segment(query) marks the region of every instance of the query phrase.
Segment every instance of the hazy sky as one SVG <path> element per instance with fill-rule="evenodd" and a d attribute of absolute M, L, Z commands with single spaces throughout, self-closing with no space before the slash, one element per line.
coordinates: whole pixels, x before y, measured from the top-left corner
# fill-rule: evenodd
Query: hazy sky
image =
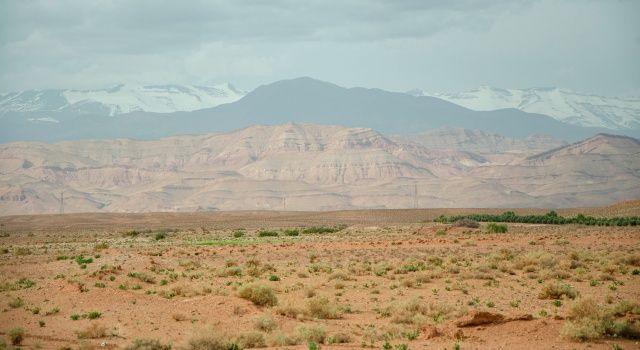
<path fill-rule="evenodd" d="M 640 1 L 569 0 L 527 1 L 470 0 L 466 1 L 349 1 L 343 0 L 291 1 L 164 1 L 0 0 L 0 91 L 34 88 L 88 88 L 109 86 L 120 82 L 145 84 L 231 82 L 244 89 L 281 79 L 309 76 L 347 86 L 381 87 L 388 90 L 403 91 L 418 87 L 430 91 L 459 91 L 485 85 L 509 87 L 560 86 L 580 91 L 607 94 L 640 93 Z"/>

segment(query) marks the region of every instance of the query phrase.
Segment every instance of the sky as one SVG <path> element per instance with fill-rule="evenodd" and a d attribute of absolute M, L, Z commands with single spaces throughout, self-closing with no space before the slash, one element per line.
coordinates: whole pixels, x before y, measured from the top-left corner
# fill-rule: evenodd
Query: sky
<path fill-rule="evenodd" d="M 100 88 L 120 84 L 206 84 L 228 82 L 246 90 L 278 80 L 308 76 L 346 86 L 376 87 L 393 91 L 405 91 L 416 88 L 431 92 L 452 92 L 472 89 L 481 85 L 509 88 L 547 87 L 556 86 L 583 92 L 608 95 L 640 95 L 640 0 L 529 0 L 525 1 L 483 0 L 414 1 L 354 0 L 219 1 L 103 0 L 0 0 L 0 91 L 48 88 Z"/>

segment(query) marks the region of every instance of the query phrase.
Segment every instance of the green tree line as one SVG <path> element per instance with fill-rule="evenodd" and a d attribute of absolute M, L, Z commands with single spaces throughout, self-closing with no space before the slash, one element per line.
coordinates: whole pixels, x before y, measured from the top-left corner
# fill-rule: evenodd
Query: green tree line
<path fill-rule="evenodd" d="M 519 223 L 552 224 L 579 224 L 597 226 L 635 226 L 640 225 L 640 217 L 636 216 L 620 217 L 596 217 L 579 214 L 573 217 L 565 217 L 558 215 L 555 211 L 551 211 L 543 215 L 517 215 L 512 211 L 508 211 L 498 215 L 492 214 L 477 214 L 446 216 L 442 215 L 433 220 L 436 222 L 450 223 L 465 219 L 474 220 L 480 222 L 496 222 Z"/>

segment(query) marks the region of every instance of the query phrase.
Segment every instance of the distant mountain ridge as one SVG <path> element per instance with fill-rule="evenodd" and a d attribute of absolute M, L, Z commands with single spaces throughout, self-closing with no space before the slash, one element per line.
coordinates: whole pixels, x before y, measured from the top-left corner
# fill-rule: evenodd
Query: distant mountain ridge
<path fill-rule="evenodd" d="M 236 101 L 247 93 L 237 89 L 229 83 L 212 86 L 178 85 L 159 85 L 139 86 L 122 84 L 108 89 L 86 90 L 30 90 L 10 93 L 0 96 L 0 115 L 9 112 L 34 112 L 38 113 L 59 112 L 106 115 L 111 116 L 135 112 L 170 113 L 178 111 L 190 111 L 214 107 L 221 104 Z M 56 122 L 51 120 L 41 120 L 48 121 Z"/>
<path fill-rule="evenodd" d="M 386 134 L 408 135 L 445 127 L 479 130 L 509 137 L 523 138 L 535 134 L 548 135 L 571 143 L 601 132 L 611 132 L 611 129 L 579 126 L 562 122 L 548 116 L 524 112 L 516 109 L 503 109 L 492 111 L 475 111 L 435 97 L 415 97 L 407 94 L 367 88 L 346 88 L 330 83 L 306 77 L 279 81 L 258 87 L 235 102 L 221 104 L 211 108 L 169 113 L 158 113 L 138 111 L 110 116 L 106 113 L 89 112 L 78 114 L 63 110 L 47 112 L 6 112 L 0 116 L 0 142 L 25 141 L 59 141 L 63 140 L 120 138 L 149 139 L 178 135 L 226 132 L 259 124 L 274 125 L 291 122 L 341 125 L 348 127 L 361 127 L 374 129 Z M 630 130 L 626 129 L 618 132 L 634 136 L 640 136 L 640 129 Z"/>
<path fill-rule="evenodd" d="M 369 208 L 456 207 L 571 207 L 608 204 L 612 202 L 640 197 L 640 144 L 638 140 L 602 134 L 545 154 L 534 155 L 526 145 L 532 140 L 511 140 L 489 135 L 499 146 L 507 142 L 509 154 L 476 153 L 458 149 L 431 149 L 418 143 L 393 139 L 369 128 L 348 128 L 332 125 L 289 123 L 280 125 L 258 125 L 227 133 L 172 137 L 148 141 L 120 139 L 71 141 L 57 143 L 21 142 L 0 145 L 0 215 L 59 212 L 60 193 L 64 191 L 64 212 L 131 212 L 221 210 L 325 210 Z M 469 129 L 423 136 L 423 143 L 434 145 L 457 145 L 458 135 L 470 135 L 464 145 L 487 146 L 486 134 Z M 442 138 L 429 141 L 424 138 Z"/>
<path fill-rule="evenodd" d="M 470 109 L 480 111 L 487 111 L 508 108 L 515 108 L 527 112 L 547 115 L 563 122 L 584 126 L 614 129 L 640 129 L 640 97 L 608 97 L 581 93 L 561 88 L 504 89 L 485 86 L 465 92 L 447 93 L 430 93 L 417 89 L 407 92 L 415 96 L 428 96 L 440 98 Z"/>

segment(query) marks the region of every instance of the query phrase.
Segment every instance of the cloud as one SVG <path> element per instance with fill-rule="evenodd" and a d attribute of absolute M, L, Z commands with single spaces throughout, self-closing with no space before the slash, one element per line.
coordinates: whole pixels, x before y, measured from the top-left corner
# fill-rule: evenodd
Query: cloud
<path fill-rule="evenodd" d="M 633 1 L 614 2 L 470 0 L 432 1 L 335 0 L 295 1 L 193 1 L 187 2 L 150 0 L 136 1 L 114 0 L 0 1 L 0 79 L 3 90 L 37 87 L 91 87 L 129 81 L 144 83 L 195 82 L 225 79 L 249 88 L 258 84 L 295 75 L 309 75 L 350 85 L 377 84 L 381 87 L 401 89 L 410 86 L 452 88 L 466 87 L 483 79 L 474 71 L 475 81 L 457 74 L 467 70 L 452 63 L 469 66 L 482 62 L 478 69 L 496 74 L 496 81 L 503 83 L 510 81 L 498 71 L 516 57 L 530 63 L 529 57 L 520 57 L 520 51 L 545 59 L 530 66 L 532 78 L 513 80 L 518 84 L 532 82 L 546 70 L 553 74 L 565 74 L 566 85 L 574 84 L 585 70 L 553 69 L 544 60 L 555 61 L 554 53 L 562 54 L 560 59 L 576 59 L 577 50 L 583 50 L 590 39 L 579 35 L 578 29 L 601 40 L 615 42 L 591 54 L 604 59 L 613 50 L 637 59 L 639 26 L 629 14 L 640 7 Z M 619 84 L 627 88 L 639 86 L 637 71 L 625 66 L 634 75 Z M 537 37 L 536 31 L 546 36 L 555 35 L 566 40 L 564 48 L 548 36 L 546 44 Z M 421 62 L 438 65 L 438 72 L 427 70 Z M 588 21 L 602 24 L 600 30 L 589 28 Z M 439 77 L 437 82 L 427 81 L 434 76 Z"/>

